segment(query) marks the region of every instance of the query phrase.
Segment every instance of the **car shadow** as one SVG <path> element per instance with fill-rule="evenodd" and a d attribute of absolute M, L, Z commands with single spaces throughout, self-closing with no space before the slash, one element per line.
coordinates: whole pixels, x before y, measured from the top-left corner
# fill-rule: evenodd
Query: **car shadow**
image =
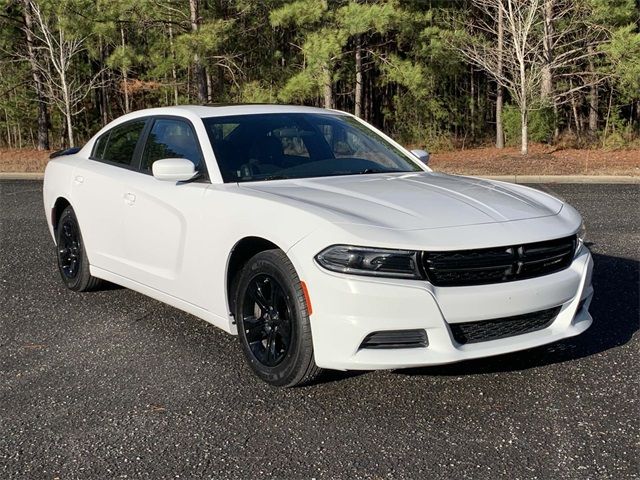
<path fill-rule="evenodd" d="M 126 288 L 122 286 L 114 283 L 109 282 L 105 280 L 106 281 L 102 281 L 100 285 L 95 289 L 88 293 L 95 293 L 99 292 L 117 290 L 121 290 Z"/>
<path fill-rule="evenodd" d="M 594 263 L 593 283 L 595 294 L 589 310 L 594 320 L 592 326 L 583 334 L 551 344 L 524 351 L 446 365 L 397 370 L 396 373 L 407 375 L 454 376 L 522 370 L 581 358 L 600 353 L 623 345 L 630 341 L 640 325 L 640 262 L 631 259 L 598 254 L 593 254 Z"/>

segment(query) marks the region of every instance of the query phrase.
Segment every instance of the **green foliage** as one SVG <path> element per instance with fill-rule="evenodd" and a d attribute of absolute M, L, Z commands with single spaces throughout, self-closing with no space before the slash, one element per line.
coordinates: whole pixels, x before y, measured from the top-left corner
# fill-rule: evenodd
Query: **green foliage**
<path fill-rule="evenodd" d="M 252 81 L 246 83 L 241 86 L 238 96 L 240 101 L 244 103 L 275 103 L 277 99 L 273 86 L 267 86 L 262 84 L 258 81 Z"/>
<path fill-rule="evenodd" d="M 198 102 L 198 83 L 205 79 L 211 102 L 286 102 L 323 106 L 328 83 L 336 108 L 354 112 L 356 102 L 356 78 L 361 78 L 360 116 L 411 144 L 432 150 L 450 147 L 454 138 L 470 142 L 489 142 L 495 134 L 495 82 L 483 72 L 474 69 L 452 49 L 452 45 L 479 40 L 459 25 L 479 22 L 477 2 L 434 0 L 243 0 L 199 1 L 198 28 L 193 32 L 188 1 L 171 0 L 38 0 L 38 4 L 53 23 L 54 29 L 83 42 L 83 50 L 73 61 L 70 78 L 77 84 L 94 80 L 79 106 L 80 113 L 74 119 L 78 138 L 86 138 L 105 122 L 124 113 L 123 74 L 127 74 L 129 109 Z M 586 58 L 557 72 L 556 90 L 576 88 L 573 98 L 578 115 L 586 125 L 589 112 L 588 88 L 578 88 L 591 79 L 590 67 L 601 80 L 597 85 L 599 126 L 603 131 L 611 98 L 611 114 L 605 135 L 600 131 L 599 140 L 609 147 L 631 142 L 640 132 L 637 110 L 640 106 L 640 11 L 634 0 L 578 0 L 562 4 L 579 12 L 600 43 L 593 67 Z M 0 144 L 14 143 L 14 138 L 29 138 L 36 126 L 37 102 L 22 28 L 24 3 L 13 0 L 0 1 Z M 550 107 L 532 111 L 529 121 L 530 138 L 535 141 L 551 142 L 554 125 L 565 128 L 574 124 L 572 107 L 567 98 L 562 98 L 556 119 Z M 504 113 L 507 142 L 517 144 L 520 136 L 520 114 L 514 106 L 507 106 Z M 55 142 L 65 133 L 60 112 L 50 109 Z M 206 74 L 196 79 L 195 56 Z M 40 56 L 45 52 L 41 42 L 36 45 Z M 533 106 L 541 104 L 538 98 L 531 98 Z M 514 104 L 508 93 L 504 101 Z M 363 67 L 356 76 L 356 63 Z"/>
<path fill-rule="evenodd" d="M 136 52 L 133 47 L 127 45 L 122 46 L 117 46 L 109 56 L 106 61 L 107 66 L 114 69 L 125 69 L 129 70 L 133 66 L 143 61 L 144 57 Z"/>
<path fill-rule="evenodd" d="M 304 101 L 319 95 L 319 83 L 316 78 L 313 77 L 310 70 L 304 70 L 292 76 L 282 88 L 279 93 L 277 98 L 284 103 L 303 103 Z"/>
<path fill-rule="evenodd" d="M 605 45 L 603 49 L 608 58 L 611 72 L 615 73 L 617 87 L 622 95 L 622 100 L 631 102 L 638 98 L 640 91 L 640 34 L 635 25 L 631 24 L 615 31 L 612 37 L 611 42 Z"/>
<path fill-rule="evenodd" d="M 541 142 L 543 143 L 550 142 L 553 136 L 554 128 L 555 123 L 553 109 L 548 107 L 530 111 L 528 126 L 529 139 L 535 142 Z M 505 140 L 507 145 L 514 146 L 520 144 L 521 134 L 521 116 L 520 111 L 516 106 L 510 105 L 505 105 L 503 112 L 503 117 Z"/>
<path fill-rule="evenodd" d="M 424 97 L 419 100 L 410 95 L 397 95 L 394 99 L 394 109 L 385 112 L 395 125 L 394 134 L 402 144 L 415 146 L 417 148 L 423 148 L 430 152 L 449 150 L 453 147 L 451 136 L 443 126 L 446 122 L 447 116 L 446 107 L 435 97 Z"/>
<path fill-rule="evenodd" d="M 427 82 L 428 76 L 425 71 L 425 66 L 407 59 L 403 59 L 396 55 L 392 55 L 381 67 L 385 75 L 385 81 L 396 83 L 404 87 L 416 98 L 422 98 L 429 94 Z"/>
<path fill-rule="evenodd" d="M 354 2 L 350 2 L 345 6 L 338 9 L 336 13 L 336 18 L 337 22 L 346 33 L 350 36 L 362 34 L 371 31 L 383 34 L 398 24 L 402 16 L 400 8 L 396 1 L 390 1 L 382 3 L 365 4 Z"/>
<path fill-rule="evenodd" d="M 288 3 L 283 6 L 272 11 L 269 16 L 271 25 L 275 27 L 285 27 L 289 26 L 300 27 L 305 27 L 315 23 L 321 22 L 328 11 L 328 5 L 326 0 L 300 0 Z"/>
<path fill-rule="evenodd" d="M 613 150 L 620 149 L 633 144 L 636 140 L 631 123 L 623 117 L 619 109 L 614 110 L 608 119 L 606 131 L 602 132 L 602 147 Z"/>

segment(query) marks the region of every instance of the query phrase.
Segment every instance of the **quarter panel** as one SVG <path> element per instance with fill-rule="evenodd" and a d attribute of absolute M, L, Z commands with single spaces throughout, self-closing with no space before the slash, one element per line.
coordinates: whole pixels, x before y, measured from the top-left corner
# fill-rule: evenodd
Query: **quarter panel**
<path fill-rule="evenodd" d="M 55 236 L 53 228 L 52 214 L 55 203 L 58 198 L 64 198 L 72 204 L 72 194 L 71 189 L 73 174 L 80 159 L 76 156 L 70 156 L 68 157 L 60 157 L 49 161 L 45 169 L 43 185 L 43 199 L 45 214 L 49 231 L 55 242 Z"/>

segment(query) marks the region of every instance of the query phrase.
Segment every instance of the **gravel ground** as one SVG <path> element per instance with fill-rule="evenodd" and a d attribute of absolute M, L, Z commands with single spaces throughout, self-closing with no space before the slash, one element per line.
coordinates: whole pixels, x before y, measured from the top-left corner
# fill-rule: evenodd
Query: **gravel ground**
<path fill-rule="evenodd" d="M 53 247 L 41 207 L 41 182 L 0 182 L 0 478 L 199 478 L 203 477 L 352 478 L 613 478 L 640 478 L 640 346 L 639 336 L 640 187 L 636 185 L 537 185 L 570 201 L 585 216 L 595 259 L 595 297 L 591 309 L 596 322 L 584 335 L 557 344 L 485 360 L 407 371 L 329 374 L 317 385 L 287 390 L 272 388 L 258 381 L 245 366 L 235 339 L 198 319 L 126 289 L 115 288 L 90 294 L 77 294 L 64 290 L 55 266 Z"/>

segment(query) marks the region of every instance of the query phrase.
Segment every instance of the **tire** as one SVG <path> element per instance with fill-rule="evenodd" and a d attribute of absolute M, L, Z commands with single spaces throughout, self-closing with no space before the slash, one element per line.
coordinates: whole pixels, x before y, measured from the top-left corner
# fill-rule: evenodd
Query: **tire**
<path fill-rule="evenodd" d="M 58 268 L 63 281 L 67 287 L 71 290 L 79 292 L 84 292 L 94 290 L 100 287 L 103 281 L 90 275 L 90 265 L 85 250 L 79 225 L 72 206 L 67 206 L 62 213 L 57 225 L 56 232 L 56 243 Z"/>
<path fill-rule="evenodd" d="M 239 341 L 247 362 L 256 375 L 271 385 L 288 387 L 299 386 L 313 382 L 323 371 L 315 365 L 310 322 L 305 298 L 299 278 L 293 266 L 282 250 L 273 249 L 261 252 L 250 259 L 240 273 L 235 290 L 235 316 L 237 320 Z"/>

